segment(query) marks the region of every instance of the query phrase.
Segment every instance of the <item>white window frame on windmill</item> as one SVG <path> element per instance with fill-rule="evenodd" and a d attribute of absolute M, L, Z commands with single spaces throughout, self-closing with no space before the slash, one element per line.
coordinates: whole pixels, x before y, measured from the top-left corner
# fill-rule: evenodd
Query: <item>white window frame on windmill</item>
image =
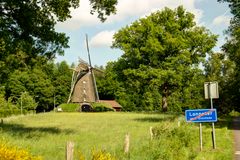
<path fill-rule="evenodd" d="M 86 87 L 85 84 L 86 86 L 86 81 L 84 79 L 83 84 L 83 92 L 84 94 L 83 101 L 86 102 L 86 95 L 87 95 L 86 91 Z"/>
<path fill-rule="evenodd" d="M 219 82 L 205 82 L 204 85 L 204 91 L 205 99 L 212 99 L 210 98 L 214 99 L 218 99 L 219 98 L 218 83 Z"/>

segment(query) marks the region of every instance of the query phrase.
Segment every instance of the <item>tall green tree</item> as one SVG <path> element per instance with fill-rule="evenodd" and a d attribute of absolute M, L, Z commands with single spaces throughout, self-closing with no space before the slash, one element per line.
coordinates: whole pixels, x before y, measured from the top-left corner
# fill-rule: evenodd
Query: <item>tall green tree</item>
<path fill-rule="evenodd" d="M 49 76 L 42 71 L 41 69 L 35 68 L 31 70 L 29 70 L 21 71 L 17 70 L 11 74 L 6 87 L 7 89 L 7 97 L 11 97 L 16 100 L 16 97 L 18 97 L 23 94 L 21 93 L 28 92 L 38 103 L 37 110 L 38 112 L 51 110 L 53 108 L 54 92 L 54 87 L 51 80 Z"/>
<path fill-rule="evenodd" d="M 6 93 L 5 98 L 19 96 L 23 91 L 28 91 L 30 95 L 34 97 L 38 103 L 37 110 L 41 111 L 45 110 L 49 110 L 52 108 L 54 99 L 54 93 L 57 92 L 56 102 L 59 103 L 65 101 L 68 88 L 69 85 L 67 85 L 69 73 L 66 64 L 61 64 L 56 66 L 52 62 L 56 55 L 64 55 L 64 49 L 68 47 L 68 37 L 63 33 L 56 32 L 55 28 L 56 22 L 62 22 L 71 17 L 70 9 L 77 8 L 81 4 L 79 0 L 2 0 L 0 4 L 0 83 L 1 87 L 5 85 Z M 116 13 L 115 5 L 117 4 L 117 0 L 89 0 L 92 14 L 97 14 L 99 19 L 103 22 L 106 20 L 106 16 Z M 65 72 L 60 70 L 64 69 L 65 67 Z"/>
<path fill-rule="evenodd" d="M 59 105 L 67 102 L 71 87 L 72 70 L 70 68 L 68 64 L 64 61 L 63 62 L 57 63 L 55 66 L 55 68 L 54 73 L 52 78 L 53 78 L 54 92 L 55 101 L 55 105 Z"/>
<path fill-rule="evenodd" d="M 40 54 L 48 56 L 49 58 L 54 57 L 56 53 L 63 54 L 63 48 L 68 47 L 67 43 L 68 39 L 64 33 L 57 33 L 54 28 L 55 24 L 59 21 L 65 21 L 66 19 L 71 17 L 70 13 L 70 9 L 79 7 L 80 1 L 78 0 L 63 0 L 59 1 L 53 0 L 4 0 L 0 2 L 0 25 L 1 43 L 4 43 L 6 47 L 15 45 L 14 46 L 24 51 L 27 55 L 32 54 Z M 90 0 L 90 4 L 92 7 L 91 13 L 97 12 L 99 18 L 103 21 L 105 20 L 105 16 L 116 12 L 115 4 L 116 5 L 118 0 L 101 0 L 103 1 Z"/>
<path fill-rule="evenodd" d="M 236 93 L 234 88 L 236 87 L 235 78 L 235 66 L 234 62 L 230 60 L 226 54 L 222 53 L 212 53 L 208 55 L 210 56 L 209 57 L 204 66 L 205 66 L 205 71 L 206 81 L 217 81 L 219 85 L 219 99 L 215 100 L 215 104 L 214 104 L 221 113 L 228 113 L 234 109 L 234 106 L 236 106 L 235 101 L 235 97 Z"/>
<path fill-rule="evenodd" d="M 79 7 L 81 1 L 77 0 L 2 0 L 0 3 L 0 68 L 1 71 L 0 76 L 0 84 L 6 83 L 8 75 L 16 69 L 31 67 L 37 56 L 43 56 L 51 60 L 55 58 L 56 54 L 63 55 L 64 53 L 64 49 L 68 47 L 68 37 L 63 33 L 56 32 L 55 28 L 56 22 L 62 22 L 71 17 L 70 9 Z M 116 5 L 118 0 L 90 0 L 90 4 L 92 8 L 91 12 L 92 14 L 97 13 L 100 20 L 102 21 L 106 20 L 106 16 L 116 12 L 115 4 Z"/>
<path fill-rule="evenodd" d="M 239 101 L 240 93 L 240 83 L 239 85 L 240 77 L 240 2 L 237 0 L 218 0 L 221 2 L 227 2 L 229 5 L 230 10 L 233 16 L 231 19 L 230 24 L 227 31 L 226 32 L 228 37 L 226 42 L 222 47 L 223 51 L 226 53 L 230 60 L 232 60 L 235 64 L 236 68 L 235 66 L 234 70 L 235 71 L 234 78 L 228 83 L 231 84 L 228 89 L 229 90 L 231 91 L 231 102 L 233 103 L 230 103 L 232 108 L 238 111 L 240 111 L 240 104 L 239 106 L 240 100 Z"/>
<path fill-rule="evenodd" d="M 22 92 L 20 96 L 17 101 L 17 106 L 20 110 L 35 111 L 36 108 L 38 104 L 36 103 L 34 98 L 31 96 L 30 96 L 28 92 Z"/>
<path fill-rule="evenodd" d="M 181 88 L 185 88 L 192 85 L 192 80 L 195 70 L 198 70 L 199 62 L 203 62 L 206 55 L 215 45 L 218 36 L 212 34 L 210 31 L 203 27 L 198 27 L 194 21 L 194 15 L 184 10 L 182 6 L 181 6 L 173 10 L 166 8 L 162 11 L 158 11 L 145 18 L 140 19 L 118 31 L 114 36 L 113 47 L 123 50 L 123 54 L 117 63 L 115 69 L 117 73 L 119 81 L 123 82 L 123 86 L 133 103 L 139 104 L 136 107 L 140 106 L 139 102 L 144 105 L 143 109 L 155 106 L 154 102 L 162 105 L 162 111 L 168 111 L 168 97 Z M 162 102 L 158 99 L 153 99 L 156 97 L 162 97 Z"/>
<path fill-rule="evenodd" d="M 119 88 L 118 80 L 117 82 L 116 80 L 116 76 L 112 70 L 113 68 L 114 62 L 109 62 L 106 67 L 107 68 L 102 68 L 103 73 L 102 74 L 98 74 L 96 75 L 96 79 L 97 87 L 100 99 L 110 100 L 115 99 L 116 92 Z"/>

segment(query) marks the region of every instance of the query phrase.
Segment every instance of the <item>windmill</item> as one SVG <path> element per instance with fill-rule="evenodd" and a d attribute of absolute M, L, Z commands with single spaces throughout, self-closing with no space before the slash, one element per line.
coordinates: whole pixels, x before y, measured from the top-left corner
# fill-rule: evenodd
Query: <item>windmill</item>
<path fill-rule="evenodd" d="M 73 69 L 72 80 L 71 85 L 71 89 L 68 100 L 68 103 L 80 103 L 82 107 L 81 109 L 84 110 L 84 106 L 87 107 L 88 105 L 88 108 L 91 107 L 89 103 L 94 102 L 98 102 L 99 100 L 99 96 L 98 94 L 96 82 L 93 70 L 96 70 L 100 72 L 101 71 L 92 67 L 91 60 L 88 43 L 88 37 L 86 34 L 86 43 L 87 47 L 88 59 L 89 63 L 81 59 L 80 58 L 79 63 L 77 67 Z"/>

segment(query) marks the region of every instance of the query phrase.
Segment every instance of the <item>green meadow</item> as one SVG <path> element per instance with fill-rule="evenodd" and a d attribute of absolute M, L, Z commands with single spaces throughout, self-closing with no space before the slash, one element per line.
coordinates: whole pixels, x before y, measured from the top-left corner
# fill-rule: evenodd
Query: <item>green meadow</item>
<path fill-rule="evenodd" d="M 32 154 L 41 156 L 45 160 L 65 160 L 65 146 L 68 141 L 74 142 L 74 159 L 78 160 L 81 155 L 87 159 L 91 159 L 92 151 L 104 151 L 119 159 L 147 160 L 156 159 L 180 159 L 215 160 L 231 160 L 233 157 L 233 148 L 232 131 L 227 121 L 221 121 L 216 123 L 216 137 L 217 149 L 212 150 L 211 133 L 211 124 L 203 124 L 203 151 L 199 151 L 199 128 L 198 124 L 186 123 L 183 115 L 159 114 L 133 113 L 118 113 L 114 112 L 102 113 L 48 113 L 11 117 L 3 119 L 3 124 L 0 124 L 0 129 L 1 139 L 11 145 L 26 149 Z M 127 132 L 130 136 L 130 143 L 129 154 L 123 154 L 124 139 Z M 150 127 L 153 127 L 154 138 L 150 141 Z"/>

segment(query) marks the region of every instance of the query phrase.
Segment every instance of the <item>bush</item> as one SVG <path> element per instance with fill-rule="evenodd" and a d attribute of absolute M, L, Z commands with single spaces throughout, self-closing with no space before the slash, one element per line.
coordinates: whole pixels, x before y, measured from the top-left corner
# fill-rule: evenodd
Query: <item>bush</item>
<path fill-rule="evenodd" d="M 21 114 L 21 110 L 19 109 L 0 109 L 0 117 L 7 117 L 13 115 L 20 115 Z M 27 110 L 23 110 L 23 114 L 25 114 L 29 112 Z"/>
<path fill-rule="evenodd" d="M 9 146 L 5 143 L 0 141 L 0 159 L 3 160 L 41 160 L 41 158 L 39 157 L 33 156 L 27 151 L 23 149 L 20 149 L 14 146 Z"/>
<path fill-rule="evenodd" d="M 92 153 L 92 160 L 116 160 L 116 158 L 111 155 L 111 154 L 104 151 L 99 150 L 101 151 L 97 151 L 93 150 Z"/>
<path fill-rule="evenodd" d="M 22 108 L 26 110 L 35 110 L 38 105 L 38 104 L 31 95 L 27 92 L 23 92 L 19 98 L 18 98 L 17 102 L 17 106 L 19 109 Z"/>
<path fill-rule="evenodd" d="M 96 102 L 94 103 L 91 104 L 91 105 L 93 108 L 93 112 L 104 112 L 111 111 L 115 111 L 110 105 L 106 103 Z"/>
<path fill-rule="evenodd" d="M 152 156 L 156 159 L 173 159 L 177 160 L 188 159 L 193 159 L 198 155 L 195 151 L 196 137 L 196 132 L 193 132 L 193 130 L 190 125 L 192 124 L 190 124 L 182 123 L 182 126 L 180 127 L 173 126 L 171 122 L 168 122 L 164 123 L 160 126 L 154 128 L 153 131 L 156 144 L 154 145 L 159 146 L 154 149 L 153 150 Z"/>
<path fill-rule="evenodd" d="M 236 117 L 240 116 L 240 113 L 234 110 L 233 110 L 228 114 L 232 117 Z"/>
<path fill-rule="evenodd" d="M 79 110 L 80 106 L 78 103 L 72 103 L 66 104 L 68 103 L 64 103 L 59 106 L 57 107 L 62 108 L 62 111 L 65 112 L 75 112 Z"/>
<path fill-rule="evenodd" d="M 117 160 L 116 158 L 109 153 L 108 153 L 105 151 L 101 150 L 97 150 L 93 149 L 92 151 L 91 160 Z M 79 160 L 85 160 L 85 158 L 83 154 L 81 153 L 80 152 Z"/>

